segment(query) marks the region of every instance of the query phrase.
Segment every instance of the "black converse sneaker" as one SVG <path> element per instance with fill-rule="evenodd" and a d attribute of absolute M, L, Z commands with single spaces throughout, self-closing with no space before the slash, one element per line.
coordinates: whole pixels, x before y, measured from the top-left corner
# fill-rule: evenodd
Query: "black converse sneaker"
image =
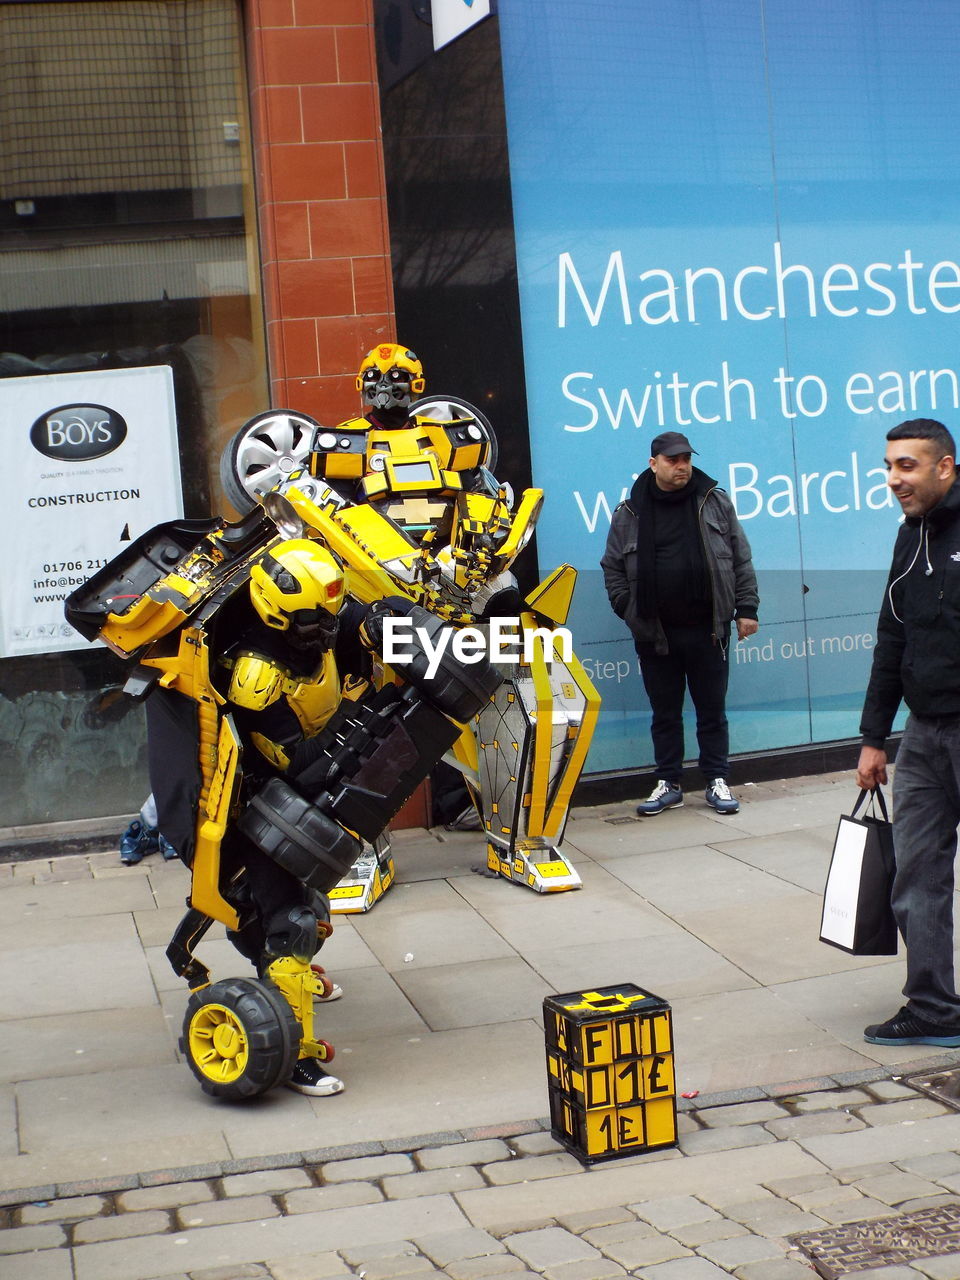
<path fill-rule="evenodd" d="M 285 1082 L 288 1088 L 309 1096 L 328 1096 L 341 1092 L 344 1088 L 343 1081 L 327 1072 L 326 1065 L 316 1058 L 301 1058 L 297 1063 L 289 1080 Z"/>

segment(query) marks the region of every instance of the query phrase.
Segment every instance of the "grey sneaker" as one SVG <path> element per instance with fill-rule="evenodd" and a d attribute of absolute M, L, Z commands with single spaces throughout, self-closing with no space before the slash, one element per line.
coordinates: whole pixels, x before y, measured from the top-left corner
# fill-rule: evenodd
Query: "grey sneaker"
<path fill-rule="evenodd" d="M 740 808 L 739 802 L 732 794 L 724 778 L 718 777 L 709 784 L 705 792 L 705 798 L 708 804 L 717 812 L 721 814 L 736 814 Z"/>
<path fill-rule="evenodd" d="M 677 807 L 682 807 L 684 803 L 683 793 L 678 783 L 659 779 L 649 797 L 637 806 L 637 812 L 640 816 L 657 814 L 668 808 Z"/>

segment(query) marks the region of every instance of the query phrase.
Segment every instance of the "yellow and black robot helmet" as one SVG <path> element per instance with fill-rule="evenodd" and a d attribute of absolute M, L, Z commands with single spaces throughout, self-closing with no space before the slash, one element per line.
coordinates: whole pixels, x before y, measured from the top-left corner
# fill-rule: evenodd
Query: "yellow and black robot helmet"
<path fill-rule="evenodd" d="M 339 564 L 325 547 L 305 539 L 293 539 L 282 543 L 263 554 L 251 568 L 250 595 L 257 614 L 269 628 L 290 633 L 290 638 L 302 643 L 313 641 L 320 643 L 332 640 L 336 630 L 336 616 L 342 604 L 344 592 L 344 577 Z"/>
<path fill-rule="evenodd" d="M 425 385 L 422 364 L 413 352 L 398 344 L 382 344 L 373 348 L 364 358 L 359 368 L 356 383 L 366 405 L 381 411 L 407 407 L 424 392 Z"/>

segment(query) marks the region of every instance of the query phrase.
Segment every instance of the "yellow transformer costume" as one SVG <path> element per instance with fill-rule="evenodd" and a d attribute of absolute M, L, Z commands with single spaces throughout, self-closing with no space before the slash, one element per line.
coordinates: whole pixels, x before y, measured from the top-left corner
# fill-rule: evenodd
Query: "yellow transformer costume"
<path fill-rule="evenodd" d="M 306 498 L 321 507 L 332 529 L 329 545 L 349 562 L 352 548 L 362 548 L 369 561 L 361 598 L 369 600 L 391 592 L 404 594 L 456 628 L 514 623 L 517 661 L 500 667 L 504 680 L 491 704 L 463 732 L 447 757 L 463 774 L 483 824 L 489 871 L 543 893 L 580 888 L 581 878 L 560 849 L 572 793 L 585 761 L 601 699 L 572 651 L 562 655 L 549 638 L 566 620 L 576 579 L 575 569 L 566 565 L 553 572 L 524 602 L 509 567 L 531 537 L 544 496 L 540 489 L 526 489 L 513 511 L 510 492 L 495 479 L 496 438 L 484 415 L 461 400 L 418 398 L 426 384 L 417 355 L 396 343 L 373 348 L 362 361 L 356 381 L 368 412 L 328 430 L 307 417 L 280 411 L 262 415 L 240 431 L 224 458 L 223 477 L 228 496 L 243 510 L 252 497 L 277 486 L 299 509 Z M 364 852 L 330 896 L 332 911 L 367 911 L 393 880 L 394 866 L 387 844 Z"/>
<path fill-rule="evenodd" d="M 463 666 L 448 650 L 452 628 L 405 597 L 370 599 L 367 559 L 352 570 L 340 527 L 302 495 L 296 505 L 273 493 L 240 523 L 176 521 L 152 529 L 68 598 L 65 616 L 88 639 L 100 638 L 123 659 L 137 659 L 126 692 L 146 698 L 151 780 L 161 828 L 192 871 L 188 908 L 166 953 L 191 990 L 180 1046 L 206 1093 L 233 1100 L 249 1098 L 281 1083 L 314 1097 L 337 1092 L 343 1085 L 326 1070 L 333 1048 L 314 1033 L 314 1000 L 330 995 L 330 984 L 311 960 L 329 931 L 325 897 L 358 858 L 363 840 L 375 844 L 389 821 L 495 692 L 502 678 L 484 658 Z M 355 642 L 378 665 L 385 627 L 400 617 L 424 642 L 394 679 L 342 681 L 334 652 L 341 622 L 353 603 Z M 234 945 L 257 966 L 258 978 L 214 982 L 193 950 L 215 919 L 224 924 Z"/>

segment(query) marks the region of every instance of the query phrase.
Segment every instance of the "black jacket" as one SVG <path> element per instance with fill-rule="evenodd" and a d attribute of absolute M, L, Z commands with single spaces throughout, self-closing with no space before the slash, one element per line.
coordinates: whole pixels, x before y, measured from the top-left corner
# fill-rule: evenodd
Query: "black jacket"
<path fill-rule="evenodd" d="M 877 629 L 877 641 L 860 725 L 864 745 L 882 749 L 902 699 L 917 716 L 937 718 L 960 717 L 960 478 L 937 504 L 922 518 L 907 518 L 899 531 Z"/>
<path fill-rule="evenodd" d="M 713 607 L 713 627 L 715 635 L 724 636 L 733 617 L 756 619 L 759 599 L 749 542 L 738 520 L 731 500 L 713 479 L 697 468 L 693 468 L 693 478 L 696 483 L 698 519 L 710 582 Z M 653 642 L 658 652 L 666 652 L 666 638 L 659 618 L 640 618 L 636 605 L 638 518 L 636 509 L 631 504 L 639 490 L 635 483 L 630 498 L 619 504 L 614 513 L 601 565 L 608 597 L 614 612 L 626 622 L 636 640 Z"/>

